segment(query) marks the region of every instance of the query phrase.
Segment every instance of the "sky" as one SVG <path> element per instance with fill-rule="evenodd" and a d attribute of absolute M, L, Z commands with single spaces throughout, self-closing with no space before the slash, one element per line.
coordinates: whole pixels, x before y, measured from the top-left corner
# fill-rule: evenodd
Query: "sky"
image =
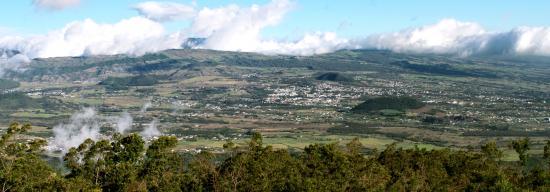
<path fill-rule="evenodd" d="M 405 0 L 262 0 L 159 0 L 14 0 L 0 2 L 0 51 L 0 76 L 2 68 L 18 66 L 18 63 L 28 62 L 35 58 L 96 55 L 112 55 L 119 54 L 138 55 L 170 49 L 182 48 L 185 44 L 196 49 L 208 49 L 230 51 L 255 52 L 264 54 L 307 55 L 323 54 L 342 49 L 381 49 L 400 52 L 449 54 L 465 57 L 473 55 L 486 54 L 550 55 L 550 23 L 548 9 L 550 1 L 464 0 L 419 0 L 415 1 Z M 200 44 L 189 44 L 189 38 L 205 38 Z"/>
<path fill-rule="evenodd" d="M 371 34 L 395 31 L 405 28 L 425 25 L 436 22 L 445 18 L 452 18 L 463 21 L 478 22 L 489 30 L 496 31 L 508 30 L 518 26 L 550 26 L 548 7 L 550 7 L 550 1 L 538 0 L 528 1 L 484 0 L 454 0 L 449 1 L 431 0 L 410 1 L 406 0 L 348 0 L 344 1 L 326 0 L 297 0 L 292 11 L 287 14 L 279 26 L 266 29 L 263 33 L 266 37 L 281 38 L 296 38 L 301 34 L 313 31 L 333 31 L 346 38 L 354 38 L 366 36 Z M 80 4 L 60 10 L 51 10 L 34 6 L 32 0 L 1 1 L 0 12 L 0 28 L 4 33 L 25 35 L 36 34 L 42 34 L 62 27 L 68 23 L 77 20 L 92 19 L 100 23 L 113 23 L 139 14 L 130 7 L 144 1 L 136 0 L 82 0 Z M 194 1 L 184 0 L 172 0 L 171 2 L 193 5 L 197 7 L 221 7 L 230 4 L 236 4 L 240 6 L 249 6 L 253 4 L 267 4 L 268 0 L 253 1 L 249 0 L 198 0 Z M 178 21 L 166 24 L 168 31 L 176 31 L 188 25 L 190 22 Z"/>

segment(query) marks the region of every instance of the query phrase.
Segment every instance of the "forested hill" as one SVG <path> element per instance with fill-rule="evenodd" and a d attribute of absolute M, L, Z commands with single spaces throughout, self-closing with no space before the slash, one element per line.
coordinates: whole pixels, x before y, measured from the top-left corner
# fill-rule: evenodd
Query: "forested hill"
<path fill-rule="evenodd" d="M 29 81 L 36 80 L 49 80 L 62 78 L 64 80 L 85 80 L 123 71 L 135 74 L 142 74 L 161 71 L 184 70 L 200 67 L 225 65 L 244 67 L 279 68 L 307 68 L 311 70 L 328 71 L 374 71 L 386 73 L 402 73 L 425 74 L 455 77 L 490 78 L 490 79 L 509 78 L 539 82 L 544 81 L 550 81 L 548 67 L 550 63 L 546 57 L 519 57 L 491 56 L 462 58 L 445 55 L 417 54 L 402 54 L 389 51 L 371 50 L 343 50 L 332 53 L 310 56 L 265 55 L 253 53 L 215 51 L 211 50 L 192 50 L 186 49 L 180 50 L 176 49 L 163 51 L 158 53 L 152 53 L 141 56 L 131 56 L 127 55 L 76 57 L 42 58 L 35 59 L 22 70 L 6 70 L 5 78 Z M 326 78 L 321 75 L 321 79 Z"/>
<path fill-rule="evenodd" d="M 40 158 L 40 146 L 45 144 L 44 139 L 25 142 L 16 139 L 18 135 L 30 129 L 30 125 L 12 124 L 0 140 L 0 185 L 3 191 L 516 191 L 523 190 L 546 191 L 550 189 L 550 172 L 547 165 L 550 157 L 550 141 L 545 148 L 544 158 L 534 162 L 528 161 L 529 139 L 514 140 L 510 145 L 519 155 L 520 162 L 507 162 L 499 161 L 503 153 L 496 148 L 495 142 L 490 142 L 478 148 L 466 151 L 449 149 L 427 150 L 416 148 L 404 149 L 391 145 L 379 152 L 374 151 L 366 152 L 360 142 L 354 140 L 342 147 L 336 144 L 315 144 L 307 146 L 303 151 L 293 153 L 263 145 L 261 134 L 253 133 L 247 146 L 238 146 L 231 142 L 224 144 L 226 154 L 220 155 L 204 152 L 193 155 L 182 155 L 171 150 L 177 143 L 176 138 L 164 136 L 146 143 L 143 138 L 135 134 L 125 135 L 114 135 L 111 139 L 95 141 L 87 140 L 78 147 L 68 151 L 64 158 L 64 164 L 68 171 L 62 171 L 53 168 Z"/>

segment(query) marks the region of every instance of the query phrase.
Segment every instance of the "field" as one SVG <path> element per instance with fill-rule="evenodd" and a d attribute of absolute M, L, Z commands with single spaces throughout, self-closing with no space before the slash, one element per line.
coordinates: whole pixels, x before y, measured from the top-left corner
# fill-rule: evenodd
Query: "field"
<path fill-rule="evenodd" d="M 68 121 L 71 115 L 86 107 L 92 107 L 106 119 L 127 112 L 134 118 L 132 132 L 138 132 L 155 118 L 159 120 L 158 128 L 165 134 L 179 137 L 179 150 L 193 152 L 200 150 L 222 151 L 222 145 L 229 140 L 243 145 L 251 132 L 260 131 L 266 136 L 265 143 L 277 148 L 300 150 L 308 144 L 337 142 L 344 144 L 357 136 L 368 150 L 378 149 L 395 142 L 403 148 L 419 147 L 429 149 L 444 147 L 460 150 L 474 148 L 493 139 L 506 151 L 505 161 L 517 159 L 508 148 L 509 141 L 524 137 L 531 137 L 535 154 L 540 154 L 542 144 L 550 135 L 550 63 L 547 58 L 531 57 L 510 58 L 504 57 L 474 57 L 464 58 L 440 55 L 418 55 L 369 50 L 344 50 L 333 53 L 308 57 L 267 55 L 201 50 L 170 50 L 138 57 L 120 56 L 99 56 L 76 58 L 56 58 L 35 60 L 23 71 L 8 71 L 4 77 L 9 84 L 2 92 L 0 111 L 0 127 L 6 127 L 11 121 L 27 122 L 44 128 L 31 131 L 28 135 L 50 137 L 54 126 Z M 101 132 L 108 133 L 113 126 L 104 121 Z M 356 110 L 361 107 L 367 110 Z"/>

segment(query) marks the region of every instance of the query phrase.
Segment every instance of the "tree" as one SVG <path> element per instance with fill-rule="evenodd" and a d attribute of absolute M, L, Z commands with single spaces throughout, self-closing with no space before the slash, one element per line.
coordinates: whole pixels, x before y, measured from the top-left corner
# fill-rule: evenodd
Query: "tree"
<path fill-rule="evenodd" d="M 495 141 L 491 141 L 481 146 L 481 149 L 482 153 L 490 159 L 493 160 L 500 160 L 501 157 L 502 159 L 503 153 L 501 150 L 499 150 Z"/>
<path fill-rule="evenodd" d="M 185 166 L 183 160 L 180 155 L 172 150 L 177 144 L 177 140 L 175 137 L 163 136 L 151 142 L 151 143 L 146 152 L 143 168 L 139 176 L 144 179 L 148 191 L 180 191 L 180 184 L 184 182 L 184 170 Z"/>
<path fill-rule="evenodd" d="M 136 182 L 139 171 L 142 166 L 142 159 L 144 150 L 144 141 L 138 134 L 132 134 L 122 137 L 116 133 L 110 140 L 101 140 L 96 142 L 89 139 L 76 148 L 71 148 L 64 158 L 66 165 L 71 171 L 67 178 L 76 180 L 83 179 L 91 181 L 93 185 L 107 191 L 123 191 L 131 184 Z"/>
<path fill-rule="evenodd" d="M 31 125 L 29 124 L 22 125 L 18 123 L 11 123 L 6 132 L 0 139 L 0 191 L 52 191 L 56 190 L 61 179 L 57 173 L 44 161 L 40 157 L 41 147 L 46 144 L 45 140 L 40 139 L 24 142 L 17 140 L 17 136 L 31 129 Z"/>
<path fill-rule="evenodd" d="M 543 156 L 550 164 L 550 140 L 548 140 L 545 145 L 544 148 Z"/>
<path fill-rule="evenodd" d="M 520 139 L 512 141 L 510 144 L 510 148 L 514 149 L 516 153 L 518 153 L 519 158 L 520 160 L 520 164 L 524 166 L 526 164 L 528 157 L 527 151 L 530 149 L 529 146 L 529 138 L 523 138 L 525 139 Z"/>

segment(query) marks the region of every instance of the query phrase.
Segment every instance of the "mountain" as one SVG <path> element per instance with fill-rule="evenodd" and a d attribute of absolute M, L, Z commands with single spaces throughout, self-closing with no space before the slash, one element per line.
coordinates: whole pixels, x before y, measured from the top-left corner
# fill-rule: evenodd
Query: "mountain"
<path fill-rule="evenodd" d="M 95 107 L 101 115 L 116 115 L 121 112 L 129 112 L 142 130 L 143 126 L 157 118 L 165 133 L 199 135 L 210 138 L 219 133 L 236 134 L 249 130 L 267 130 L 282 134 L 303 130 L 323 133 L 336 127 L 344 127 L 350 123 L 354 125 L 336 133 L 364 134 L 374 133 L 418 141 L 416 132 L 427 132 L 422 134 L 431 144 L 465 146 L 472 142 L 470 137 L 493 135 L 506 136 L 529 135 L 548 136 L 550 132 L 544 132 L 541 128 L 550 108 L 550 59 L 543 57 L 511 56 L 456 57 L 451 55 L 409 54 L 378 50 L 343 50 L 332 53 L 310 56 L 268 55 L 249 53 L 191 49 L 175 49 L 138 56 L 123 55 L 46 58 L 34 59 L 21 70 L 7 71 L 2 78 L 10 81 L 16 93 L 6 96 L 11 101 L 0 103 L 0 125 L 5 125 L 12 121 L 24 121 L 51 127 L 67 119 L 69 115 L 85 107 Z M 430 131 L 426 126 L 435 126 L 443 134 L 453 133 L 449 138 L 461 138 L 450 140 L 443 137 L 432 138 Z M 396 133 L 395 127 L 414 130 L 415 134 Z M 22 104 L 30 100 L 37 104 L 12 106 L 11 103 Z M 386 127 L 389 129 L 361 130 L 365 127 Z M 200 38 L 189 41 L 200 42 Z"/>
<path fill-rule="evenodd" d="M 207 39 L 205 38 L 189 38 L 183 43 L 182 43 L 181 47 L 184 49 L 191 49 L 196 48 L 204 44 Z"/>
<path fill-rule="evenodd" d="M 8 49 L 6 49 L 0 48 L 0 58 L 9 58 L 14 56 L 18 54 L 20 54 L 20 52 L 16 50 Z"/>

